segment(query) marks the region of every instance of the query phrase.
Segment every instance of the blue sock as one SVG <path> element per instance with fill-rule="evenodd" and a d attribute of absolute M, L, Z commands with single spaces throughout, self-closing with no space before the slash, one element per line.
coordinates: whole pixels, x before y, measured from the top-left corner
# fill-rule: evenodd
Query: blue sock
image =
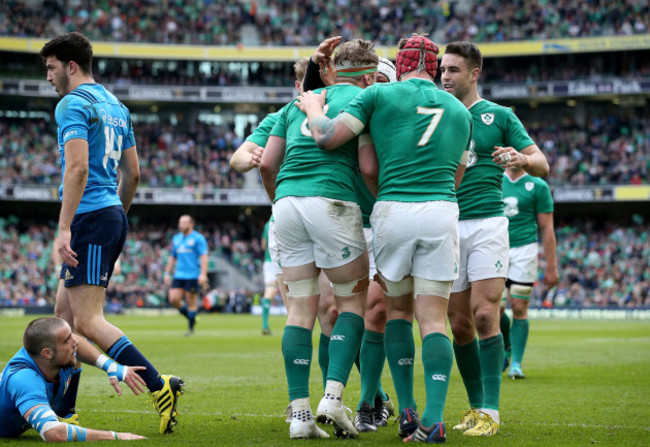
<path fill-rule="evenodd" d="M 79 367 L 72 375 L 64 395 L 63 395 L 61 400 L 53 409 L 56 415 L 60 417 L 66 417 L 76 412 L 75 407 L 81 372 L 83 371 Z"/>
<path fill-rule="evenodd" d="M 128 366 L 143 366 L 147 368 L 137 372 L 144 380 L 148 389 L 152 392 L 162 389 L 164 383 L 155 367 L 148 361 L 130 341 L 126 336 L 121 336 L 108 350 L 106 354 L 120 364 Z"/>
<path fill-rule="evenodd" d="M 189 318 L 188 315 L 188 310 L 187 303 L 183 303 L 183 305 L 179 308 L 178 309 L 179 313 L 180 313 L 184 316 Z"/>
<path fill-rule="evenodd" d="M 199 311 L 188 311 L 187 313 L 187 317 L 189 321 L 189 330 L 192 331 L 193 331 L 196 321 L 196 316 L 198 312 Z"/>

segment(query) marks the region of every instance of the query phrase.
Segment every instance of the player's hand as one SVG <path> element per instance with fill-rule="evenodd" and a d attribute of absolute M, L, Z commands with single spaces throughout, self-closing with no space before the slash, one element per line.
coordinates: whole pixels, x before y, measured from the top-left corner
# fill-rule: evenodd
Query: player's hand
<path fill-rule="evenodd" d="M 163 284 L 168 287 L 171 286 L 172 282 L 172 280 L 171 275 L 167 274 L 164 274 L 163 280 Z"/>
<path fill-rule="evenodd" d="M 118 440 L 139 440 L 148 439 L 146 437 L 132 433 L 120 432 L 121 433 L 116 433 L 118 437 Z"/>
<path fill-rule="evenodd" d="M 524 154 L 515 150 L 513 147 L 508 147 L 494 146 L 495 151 L 492 153 L 493 161 L 494 163 L 503 168 L 512 167 L 518 167 L 523 168 L 528 165 L 529 161 L 528 157 Z"/>
<path fill-rule="evenodd" d="M 543 282 L 546 289 L 549 290 L 556 286 L 559 282 L 559 277 L 557 269 L 555 266 L 548 266 L 545 272 Z"/>
<path fill-rule="evenodd" d="M 319 71 L 321 79 L 326 86 L 331 86 L 335 84 L 336 74 L 336 70 L 332 64 L 331 58 L 328 59 L 320 63 L 320 71 Z"/>
<path fill-rule="evenodd" d="M 207 279 L 208 281 L 207 274 L 201 274 L 198 279 L 198 285 L 202 286 L 204 289 L 207 284 Z"/>
<path fill-rule="evenodd" d="M 316 94 L 312 91 L 304 92 L 303 94 L 299 95 L 295 104 L 303 113 L 307 114 L 308 108 L 318 108 L 322 111 L 326 100 L 327 90 L 323 90 L 320 94 Z"/>
<path fill-rule="evenodd" d="M 258 146 L 257 146 L 250 155 L 250 162 L 249 160 L 250 165 L 254 168 L 258 168 L 260 166 L 261 160 L 262 154 L 263 156 L 264 147 Z"/>
<path fill-rule="evenodd" d="M 136 396 L 145 391 L 143 387 L 147 385 L 144 380 L 136 371 L 146 370 L 146 367 L 138 366 L 129 366 L 119 365 L 115 375 L 109 375 L 109 380 L 119 397 L 122 393 L 121 389 L 119 385 L 119 381 L 123 381 L 132 391 Z"/>
<path fill-rule="evenodd" d="M 342 36 L 335 36 L 322 41 L 311 58 L 312 62 L 320 65 L 323 61 L 330 59 L 333 52 L 336 47 L 340 44 L 342 40 Z"/>
<path fill-rule="evenodd" d="M 69 266 L 74 267 L 78 267 L 78 261 L 76 260 L 77 254 L 72 250 L 70 246 L 71 242 L 71 232 L 70 228 L 64 229 L 59 228 L 59 235 L 56 241 L 56 249 L 57 253 L 61 256 L 62 261 L 66 263 Z"/>

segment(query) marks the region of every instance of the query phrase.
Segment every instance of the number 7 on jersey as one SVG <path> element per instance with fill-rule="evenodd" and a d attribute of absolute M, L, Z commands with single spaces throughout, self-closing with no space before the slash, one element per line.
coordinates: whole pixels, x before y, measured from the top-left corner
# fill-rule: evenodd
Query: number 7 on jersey
<path fill-rule="evenodd" d="M 425 146 L 428 142 L 434 132 L 440 121 L 445 110 L 441 108 L 430 108 L 418 106 L 417 109 L 417 114 L 426 115 L 432 115 L 432 118 L 426 130 L 418 142 L 418 146 Z"/>

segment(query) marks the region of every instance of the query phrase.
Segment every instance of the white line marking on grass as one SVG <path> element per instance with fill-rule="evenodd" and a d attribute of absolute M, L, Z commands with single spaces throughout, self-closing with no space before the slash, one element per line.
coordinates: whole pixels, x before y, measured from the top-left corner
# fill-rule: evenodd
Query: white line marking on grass
<path fill-rule="evenodd" d="M 570 427 L 587 428 L 591 429 L 596 428 L 623 429 L 631 429 L 646 430 L 650 431 L 650 427 L 640 426 L 614 425 L 607 425 L 572 423 L 557 423 L 535 422 L 505 422 L 503 426 L 536 426 L 559 427 Z M 180 412 L 180 415 L 203 416 L 207 417 L 212 416 L 233 416 L 248 417 L 279 418 L 286 418 L 285 414 L 278 415 L 262 414 L 240 413 L 208 412 Z M 110 413 L 152 414 L 155 413 L 152 411 L 124 410 L 110 409 L 104 410 L 96 409 L 92 409 L 87 412 Z"/>
<path fill-rule="evenodd" d="M 286 418 L 286 414 L 276 415 L 261 414 L 241 413 L 208 412 L 191 412 L 183 411 L 178 413 L 181 415 L 204 416 L 238 416 L 253 417 L 276 418 Z M 119 413 L 142 414 L 155 414 L 155 411 L 122 410 L 114 409 L 91 409 L 89 410 L 81 410 L 82 414 L 84 411 L 102 413 Z"/>

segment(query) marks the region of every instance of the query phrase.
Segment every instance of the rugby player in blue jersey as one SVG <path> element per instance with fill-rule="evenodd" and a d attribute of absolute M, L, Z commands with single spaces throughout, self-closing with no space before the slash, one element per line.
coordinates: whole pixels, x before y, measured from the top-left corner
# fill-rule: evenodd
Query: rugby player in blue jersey
<path fill-rule="evenodd" d="M 178 228 L 180 232 L 172 237 L 171 250 L 165 271 L 164 284 L 170 286 L 169 297 L 170 303 L 179 310 L 179 312 L 187 318 L 189 327 L 186 336 L 193 335 L 198 310 L 197 297 L 199 286 L 207 285 L 208 250 L 207 242 L 204 236 L 194 230 L 194 219 L 189 215 L 184 215 L 179 218 Z"/>
<path fill-rule="evenodd" d="M 93 342 L 110 357 L 124 365 L 146 367 L 139 372 L 152 395 L 155 408 L 160 416 L 159 433 L 169 433 L 176 422 L 176 405 L 178 397 L 182 392 L 183 380 L 170 375 L 161 376 L 151 363 L 137 349 L 119 328 L 106 321 L 103 314 L 105 291 L 128 232 L 127 212 L 135 195 L 140 173 L 130 112 L 116 97 L 92 79 L 92 44 L 81 33 L 71 32 L 54 38 L 45 44 L 40 52 L 47 71 L 47 79 L 55 88 L 61 99 L 56 108 L 55 117 L 58 127 L 58 141 L 61 157 L 63 180 L 58 193 L 62 202 L 58 228 L 60 232 L 54 247 L 63 260 L 55 311 L 56 315 L 64 319 L 80 334 Z M 119 185 L 117 181 L 118 169 L 121 176 Z"/>

